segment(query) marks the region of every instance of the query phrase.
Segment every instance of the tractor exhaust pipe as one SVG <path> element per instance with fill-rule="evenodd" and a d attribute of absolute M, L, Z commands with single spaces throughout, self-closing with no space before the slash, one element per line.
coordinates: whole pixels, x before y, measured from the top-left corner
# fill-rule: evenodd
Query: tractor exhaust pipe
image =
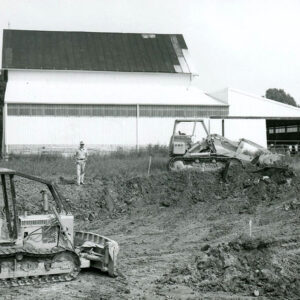
<path fill-rule="evenodd" d="M 49 206 L 48 195 L 46 191 L 44 190 L 41 191 L 43 203 L 43 209 L 45 213 L 46 211 L 46 214 L 49 210 Z"/>

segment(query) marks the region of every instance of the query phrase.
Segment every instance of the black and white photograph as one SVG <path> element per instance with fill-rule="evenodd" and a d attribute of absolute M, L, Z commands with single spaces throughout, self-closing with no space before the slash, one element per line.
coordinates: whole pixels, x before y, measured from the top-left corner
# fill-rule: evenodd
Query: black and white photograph
<path fill-rule="evenodd" d="M 300 0 L 0 0 L 0 300 L 67 300 L 78 299 L 179 300 L 300 299 Z"/>

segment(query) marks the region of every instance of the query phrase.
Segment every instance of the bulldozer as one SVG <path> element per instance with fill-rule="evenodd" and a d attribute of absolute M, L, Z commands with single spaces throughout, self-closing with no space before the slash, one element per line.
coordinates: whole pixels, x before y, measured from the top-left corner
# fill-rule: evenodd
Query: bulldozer
<path fill-rule="evenodd" d="M 5 287 L 52 283 L 72 280 L 76 278 L 82 268 L 95 268 L 112 276 L 116 276 L 116 265 L 119 248 L 118 243 L 106 237 L 90 232 L 74 231 L 74 217 L 71 212 L 69 203 L 60 193 L 55 183 L 45 179 L 9 169 L 0 168 L 1 184 L 3 197 L 0 202 L 0 287 Z M 24 178 L 42 185 L 40 214 L 27 214 L 26 211 L 19 213 L 16 190 L 17 182 Z"/>
<path fill-rule="evenodd" d="M 194 167 L 201 167 L 204 171 L 208 170 L 217 169 L 228 167 L 231 162 L 236 161 L 241 164 L 246 163 L 250 163 L 257 166 L 266 167 L 279 165 L 282 160 L 282 155 L 272 153 L 267 149 L 249 140 L 243 138 L 236 142 L 228 139 L 218 134 L 211 134 L 205 124 L 204 119 L 178 119 L 174 121 L 173 133 L 170 140 L 169 149 L 169 154 L 170 158 L 168 162 L 168 169 L 172 171 L 177 170 Z M 179 125 L 185 125 L 180 127 L 184 127 L 190 131 L 187 133 L 179 130 Z M 195 140 L 196 135 L 196 131 L 202 133 L 202 138 Z"/>

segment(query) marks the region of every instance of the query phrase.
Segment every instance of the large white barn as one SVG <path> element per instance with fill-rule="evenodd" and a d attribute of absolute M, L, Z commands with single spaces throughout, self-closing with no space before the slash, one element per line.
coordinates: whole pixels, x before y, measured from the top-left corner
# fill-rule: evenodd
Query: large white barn
<path fill-rule="evenodd" d="M 209 121 L 212 133 L 224 133 L 227 137 L 237 139 L 241 137 L 249 138 L 263 145 L 267 145 L 266 119 L 273 117 L 300 117 L 300 109 L 260 97 L 249 95 L 233 89 L 227 89 L 217 93 L 207 94 L 194 86 L 193 79 L 196 73 L 193 68 L 186 43 L 181 34 L 146 34 L 48 31 L 12 30 L 4 30 L 3 37 L 2 70 L 7 81 L 3 113 L 3 149 L 4 153 L 31 151 L 45 149 L 69 149 L 77 147 L 79 141 L 84 140 L 90 149 L 106 150 L 121 147 L 139 147 L 151 144 L 168 144 L 175 118 L 214 118 Z"/>

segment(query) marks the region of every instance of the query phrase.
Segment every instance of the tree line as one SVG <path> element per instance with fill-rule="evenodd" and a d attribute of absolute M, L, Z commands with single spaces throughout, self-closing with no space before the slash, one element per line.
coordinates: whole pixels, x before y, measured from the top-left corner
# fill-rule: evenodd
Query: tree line
<path fill-rule="evenodd" d="M 290 94 L 286 93 L 283 89 L 271 88 L 265 92 L 265 97 L 269 99 L 273 100 L 290 105 L 297 107 L 299 107 L 296 102 L 295 100 Z"/>

